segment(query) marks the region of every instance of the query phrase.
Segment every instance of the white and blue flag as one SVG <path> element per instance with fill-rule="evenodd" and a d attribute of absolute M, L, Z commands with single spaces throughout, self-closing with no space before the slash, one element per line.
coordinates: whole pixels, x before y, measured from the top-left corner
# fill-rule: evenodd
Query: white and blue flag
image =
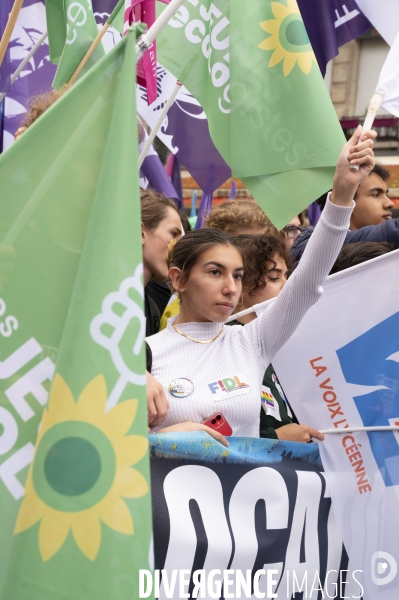
<path fill-rule="evenodd" d="M 273 361 L 276 372 L 299 421 L 321 430 L 369 426 L 399 426 L 399 251 L 395 251 L 327 278 L 322 298 L 307 314 L 295 333 Z M 352 571 L 359 570 L 357 577 L 364 588 L 364 600 L 397 600 L 399 596 L 399 431 L 349 432 L 326 434 L 325 441 L 319 444 L 321 456 L 332 499 L 332 506 L 349 558 Z"/>

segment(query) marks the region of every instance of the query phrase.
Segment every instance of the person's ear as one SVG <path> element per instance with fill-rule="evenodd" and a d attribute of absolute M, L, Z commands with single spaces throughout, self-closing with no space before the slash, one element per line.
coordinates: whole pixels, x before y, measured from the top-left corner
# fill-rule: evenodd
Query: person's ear
<path fill-rule="evenodd" d="M 141 235 L 142 245 L 144 245 L 145 241 L 145 226 L 143 222 L 141 222 Z"/>
<path fill-rule="evenodd" d="M 169 277 L 171 281 L 173 288 L 176 292 L 180 293 L 185 291 L 185 286 L 183 280 L 183 275 L 181 270 L 177 267 L 171 267 L 169 270 Z"/>

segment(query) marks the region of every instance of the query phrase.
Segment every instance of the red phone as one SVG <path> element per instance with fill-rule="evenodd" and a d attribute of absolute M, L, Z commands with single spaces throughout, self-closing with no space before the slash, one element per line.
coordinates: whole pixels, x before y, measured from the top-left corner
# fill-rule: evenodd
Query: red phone
<path fill-rule="evenodd" d="M 231 436 L 233 432 L 232 428 L 228 423 L 224 416 L 220 413 L 215 413 L 202 423 L 220 433 L 224 436 Z"/>

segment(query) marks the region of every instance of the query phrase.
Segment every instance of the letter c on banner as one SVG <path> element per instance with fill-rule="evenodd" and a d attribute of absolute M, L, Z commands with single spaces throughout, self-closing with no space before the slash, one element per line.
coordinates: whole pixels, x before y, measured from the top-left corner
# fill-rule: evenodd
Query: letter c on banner
<path fill-rule="evenodd" d="M 259 500 L 264 500 L 266 509 L 266 520 L 268 529 L 284 529 L 288 527 L 289 505 L 289 499 L 286 484 L 281 474 L 273 468 L 267 467 L 258 467 L 247 473 L 239 480 L 232 493 L 229 509 L 230 518 L 235 544 L 235 554 L 230 568 L 234 570 L 242 570 L 243 572 L 254 564 L 258 553 L 258 542 L 255 525 L 255 506 Z"/>
<path fill-rule="evenodd" d="M 188 40 L 193 43 L 199 43 L 203 40 L 206 30 L 204 23 L 200 20 L 196 20 L 190 21 L 186 27 L 185 33 Z M 194 31 L 196 28 L 201 35 L 201 37 L 195 34 Z"/>

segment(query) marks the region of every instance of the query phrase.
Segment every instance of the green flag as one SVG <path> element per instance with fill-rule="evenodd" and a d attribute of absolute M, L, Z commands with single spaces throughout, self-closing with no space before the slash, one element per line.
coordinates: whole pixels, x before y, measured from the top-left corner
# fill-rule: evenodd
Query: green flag
<path fill-rule="evenodd" d="M 140 216 L 137 165 L 137 126 L 135 104 L 135 36 L 131 33 L 27 130 L 0 159 L 0 299 L 0 600 L 131 600 L 138 597 L 139 568 L 148 569 L 151 532 L 144 345 L 145 323 L 143 300 Z"/>
<path fill-rule="evenodd" d="M 50 0 L 46 0 L 46 13 L 48 36 L 51 62 L 59 65 L 53 82 L 53 88 L 59 87 L 68 82 L 97 35 L 98 30 L 94 16 L 91 0 Z M 89 60 L 83 71 L 87 70 L 104 55 L 103 43 L 100 43 Z"/>
<path fill-rule="evenodd" d="M 201 104 L 207 116 L 212 139 L 223 157 L 232 169 L 233 176 L 241 179 L 275 225 L 279 229 L 331 186 L 336 159 L 345 140 L 311 47 L 295 0 L 236 0 L 187 0 L 157 39 L 158 60 L 182 82 Z"/>

